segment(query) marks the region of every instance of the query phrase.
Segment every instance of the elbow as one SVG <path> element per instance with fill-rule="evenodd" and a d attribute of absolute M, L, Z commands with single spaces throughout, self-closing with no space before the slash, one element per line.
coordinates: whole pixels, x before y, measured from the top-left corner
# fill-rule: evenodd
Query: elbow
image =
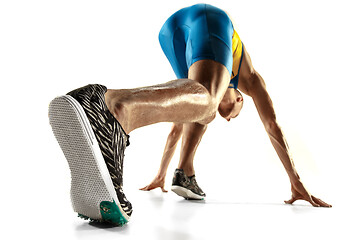
<path fill-rule="evenodd" d="M 281 132 L 280 126 L 278 124 L 275 118 L 274 119 L 268 120 L 266 121 L 264 125 L 265 125 L 265 128 L 268 133 L 272 135 L 276 135 L 277 133 Z"/>

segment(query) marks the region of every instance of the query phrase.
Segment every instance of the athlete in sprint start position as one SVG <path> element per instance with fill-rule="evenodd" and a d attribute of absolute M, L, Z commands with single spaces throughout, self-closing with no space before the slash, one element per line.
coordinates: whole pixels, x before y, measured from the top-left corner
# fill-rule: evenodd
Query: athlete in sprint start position
<path fill-rule="evenodd" d="M 262 121 L 273 145 L 288 174 L 291 184 L 292 198 L 285 202 L 290 204 L 299 199 L 306 200 L 314 206 L 330 207 L 332 206 L 310 194 L 304 187 L 289 155 L 287 144 L 276 120 L 274 109 L 262 78 L 253 68 L 249 55 L 234 29 L 232 22 L 224 11 L 207 4 L 199 4 L 179 10 L 168 19 L 161 30 L 159 37 L 161 45 L 179 79 L 158 85 L 133 89 L 109 89 L 101 85 L 88 85 L 53 99 L 49 107 L 49 120 L 54 134 L 68 162 L 71 172 L 71 198 L 74 211 L 82 218 L 122 225 L 128 221 L 132 213 L 132 206 L 123 192 L 123 164 L 125 148 L 129 145 L 129 133 L 135 129 L 159 122 L 174 122 L 173 132 L 174 137 L 169 138 L 167 149 L 171 149 L 182 133 L 183 141 L 179 169 L 175 171 L 173 190 L 182 196 L 192 198 L 203 198 L 204 194 L 198 186 L 194 177 L 193 156 L 207 125 L 215 118 L 217 109 L 221 116 L 228 120 L 237 116 L 242 108 L 242 96 L 238 90 L 252 97 Z M 166 164 L 161 168 L 166 171 Z M 170 156 L 173 150 L 168 150 Z M 160 181 L 159 187 L 163 187 Z"/>

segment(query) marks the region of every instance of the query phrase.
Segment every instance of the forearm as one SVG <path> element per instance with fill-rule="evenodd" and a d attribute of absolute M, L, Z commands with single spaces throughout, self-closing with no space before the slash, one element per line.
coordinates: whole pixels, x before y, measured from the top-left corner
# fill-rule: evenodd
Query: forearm
<path fill-rule="evenodd" d="M 276 116 L 272 101 L 268 93 L 264 82 L 260 75 L 257 72 L 253 77 L 253 82 L 252 87 L 250 92 L 252 96 L 260 117 L 269 136 L 272 144 L 278 155 L 292 183 L 300 178 L 297 173 L 292 159 L 289 152 L 289 148 L 286 141 L 281 129 L 278 124 L 276 120 Z"/>
<path fill-rule="evenodd" d="M 288 145 L 281 129 L 277 123 L 276 122 L 268 125 L 271 125 L 267 127 L 267 132 L 272 144 L 286 171 L 289 177 L 291 182 L 292 182 L 296 181 L 300 179 L 298 174 L 295 168 L 295 166 L 290 154 Z"/>
<path fill-rule="evenodd" d="M 325 202 L 320 199 L 315 197 L 308 192 L 305 187 L 301 181 L 299 176 L 297 173 L 290 155 L 289 152 L 288 146 L 280 128 L 276 123 L 268 132 L 271 141 L 280 159 L 283 164 L 288 175 L 290 179 L 291 185 L 292 196 L 290 200 L 284 202 L 290 204 L 297 200 L 303 200 L 307 201 L 311 204 L 316 207 L 332 207 L 331 205 Z"/>
<path fill-rule="evenodd" d="M 165 147 L 163 155 L 158 173 L 158 177 L 165 178 L 166 176 L 167 171 L 168 167 L 176 149 L 177 144 L 178 140 L 168 138 L 168 140 Z"/>
<path fill-rule="evenodd" d="M 183 124 L 176 124 L 174 123 L 170 132 L 168 136 L 165 148 L 163 154 L 159 170 L 158 171 L 157 177 L 160 179 L 165 179 L 168 167 L 176 149 L 177 145 L 178 142 L 182 135 Z"/>

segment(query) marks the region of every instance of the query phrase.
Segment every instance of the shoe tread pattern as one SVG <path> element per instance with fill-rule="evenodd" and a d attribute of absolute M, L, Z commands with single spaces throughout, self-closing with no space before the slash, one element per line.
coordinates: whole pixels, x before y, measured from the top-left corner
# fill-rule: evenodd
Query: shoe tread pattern
<path fill-rule="evenodd" d="M 102 201 L 112 201 L 112 198 L 106 187 L 97 164 L 96 157 L 93 151 L 91 141 L 87 134 L 82 122 L 79 114 L 72 104 L 64 97 L 57 97 L 50 103 L 49 110 L 49 118 L 51 127 L 56 138 L 68 162 L 71 173 L 71 187 L 70 194 L 73 208 L 75 212 L 97 220 L 101 220 L 101 215 L 99 207 Z"/>

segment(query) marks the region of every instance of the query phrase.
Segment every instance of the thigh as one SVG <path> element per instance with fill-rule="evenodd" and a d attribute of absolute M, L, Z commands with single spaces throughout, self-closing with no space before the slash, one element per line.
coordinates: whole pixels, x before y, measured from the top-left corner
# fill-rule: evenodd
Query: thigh
<path fill-rule="evenodd" d="M 222 64 L 218 62 L 211 60 L 206 59 L 195 62 L 190 68 L 189 71 L 189 79 L 194 80 L 198 82 L 204 86 L 209 92 L 209 93 L 212 98 L 215 105 L 216 110 L 226 91 L 228 87 L 230 80 L 230 75 L 228 69 Z"/>

